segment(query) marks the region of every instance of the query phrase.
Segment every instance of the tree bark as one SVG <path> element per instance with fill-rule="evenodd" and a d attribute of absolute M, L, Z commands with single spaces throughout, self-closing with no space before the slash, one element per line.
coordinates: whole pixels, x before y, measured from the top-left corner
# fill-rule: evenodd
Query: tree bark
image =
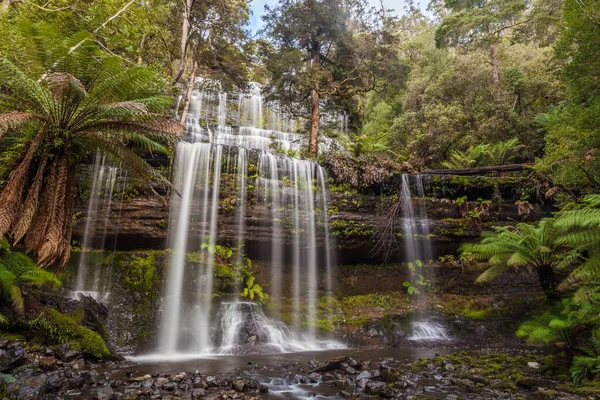
<path fill-rule="evenodd" d="M 561 297 L 557 290 L 557 285 L 553 268 L 550 266 L 545 265 L 537 269 L 538 278 L 540 282 L 543 291 L 546 296 L 549 303 L 553 303 L 561 299 Z"/>
<path fill-rule="evenodd" d="M 316 157 L 318 152 L 318 139 L 320 123 L 320 97 L 319 88 L 320 90 L 318 73 L 320 66 L 320 46 L 316 45 L 313 47 L 312 66 L 313 75 L 312 79 L 313 81 L 311 93 L 311 128 L 309 142 L 309 152 L 311 156 Z"/>
<path fill-rule="evenodd" d="M 180 49 L 180 59 L 178 71 L 174 79 L 172 84 L 175 85 L 181 78 L 185 72 L 186 68 L 186 61 L 187 51 L 189 43 L 190 29 L 190 15 L 194 0 L 185 0 L 185 8 L 183 13 L 182 24 L 182 29 Z"/>
<path fill-rule="evenodd" d="M 4 0 L 0 9 L 0 13 L 4 13 L 8 12 L 10 4 L 12 3 L 12 0 Z"/>
<path fill-rule="evenodd" d="M 494 85 L 495 95 L 498 100 L 501 98 L 501 88 L 499 68 L 498 64 L 497 51 L 497 44 L 493 40 L 490 46 L 490 61 L 492 68 L 493 79 Z"/>
<path fill-rule="evenodd" d="M 138 56 L 137 65 L 140 66 L 144 63 L 143 62 L 142 51 L 144 50 L 146 37 L 146 33 L 144 32 L 140 40 L 139 47 L 140 52 Z"/>
<path fill-rule="evenodd" d="M 188 85 L 187 91 L 180 120 L 181 124 L 185 124 L 186 119 L 189 108 L 190 101 L 194 86 L 195 82 L 196 73 L 197 65 L 196 61 L 193 61 L 193 64 Z"/>

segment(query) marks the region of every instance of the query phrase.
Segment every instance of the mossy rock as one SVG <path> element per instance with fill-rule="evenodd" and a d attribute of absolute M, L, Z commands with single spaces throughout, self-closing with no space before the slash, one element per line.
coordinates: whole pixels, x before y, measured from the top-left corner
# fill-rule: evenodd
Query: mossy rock
<path fill-rule="evenodd" d="M 52 343 L 61 344 L 70 343 L 73 350 L 81 351 L 84 355 L 92 357 L 96 359 L 104 359 L 110 357 L 111 353 L 108 349 L 105 342 L 99 334 L 78 324 L 74 319 L 53 309 L 46 309 L 37 317 L 29 321 L 28 324 L 34 334 L 46 343 Z"/>

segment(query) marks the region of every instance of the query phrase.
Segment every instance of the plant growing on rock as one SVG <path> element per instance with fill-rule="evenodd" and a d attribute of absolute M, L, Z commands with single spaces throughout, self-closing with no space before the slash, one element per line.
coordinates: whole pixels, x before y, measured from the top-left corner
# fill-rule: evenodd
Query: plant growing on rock
<path fill-rule="evenodd" d="M 55 289 L 59 288 L 61 284 L 60 280 L 51 272 L 40 268 L 28 257 L 24 254 L 17 252 L 12 252 L 7 238 L 0 238 L 0 290 L 1 296 L 4 301 L 10 301 L 14 311 L 20 314 L 25 311 L 25 302 L 23 294 L 23 290 L 27 287 L 44 286 L 49 286 Z M 6 318 L 0 313 L 0 322 L 6 322 Z"/>
<path fill-rule="evenodd" d="M 260 303 L 264 304 L 268 299 L 268 294 L 264 293 L 263 289 L 259 284 L 255 283 L 255 276 L 249 276 L 246 282 L 246 286 L 241 294 L 243 298 L 244 297 L 253 300 L 257 298 Z"/>
<path fill-rule="evenodd" d="M 26 249 L 36 254 L 39 266 L 62 268 L 69 258 L 75 185 L 76 167 L 95 151 L 104 152 L 148 183 L 152 180 L 167 181 L 131 148 L 138 147 L 150 152 L 166 152 L 166 148 L 158 142 L 173 142 L 182 131 L 182 126 L 163 115 L 172 102 L 171 96 L 161 96 L 160 78 L 146 67 L 125 68 L 119 59 L 106 56 L 97 48 L 93 34 L 79 33 L 65 39 L 54 33 L 46 24 L 29 26 L 29 36 L 34 50 L 24 56 L 18 66 L 6 57 L 0 57 L 0 91 L 2 98 L 0 113 L 0 136 L 10 136 L 14 139 L 11 146 L 2 146 L 2 152 L 13 151 L 13 156 L 8 162 L 15 167 L 0 195 L 0 237 L 10 232 L 15 243 L 24 241 Z"/>

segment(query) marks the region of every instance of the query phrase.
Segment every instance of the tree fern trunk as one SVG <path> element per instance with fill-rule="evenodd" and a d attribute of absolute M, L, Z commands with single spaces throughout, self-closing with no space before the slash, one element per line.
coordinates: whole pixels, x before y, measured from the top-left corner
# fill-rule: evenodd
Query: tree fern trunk
<path fill-rule="evenodd" d="M 554 270 L 551 266 L 546 265 L 537 269 L 538 277 L 543 291 L 547 298 L 548 302 L 552 303 L 560 300 L 560 296 L 557 290 L 557 285 Z"/>

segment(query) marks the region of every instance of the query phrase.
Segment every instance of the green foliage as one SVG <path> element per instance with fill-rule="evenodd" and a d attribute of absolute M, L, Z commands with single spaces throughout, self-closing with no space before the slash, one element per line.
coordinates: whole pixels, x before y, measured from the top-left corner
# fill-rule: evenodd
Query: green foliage
<path fill-rule="evenodd" d="M 482 234 L 483 238 L 479 244 L 466 244 L 461 247 L 461 251 L 471 253 L 473 257 L 481 261 L 488 261 L 487 265 L 483 264 L 486 270 L 477 278 L 476 282 L 486 282 L 507 271 L 528 267 L 536 270 L 543 290 L 550 302 L 556 300 L 558 296 L 554 274 L 554 269 L 567 266 L 571 258 L 565 257 L 566 249 L 562 244 L 558 243 L 559 231 L 555 224 L 555 219 L 547 218 L 539 222 L 537 226 L 525 223 L 520 223 L 513 227 L 495 227 L 493 232 L 486 232 Z"/>
<path fill-rule="evenodd" d="M 4 301 L 10 301 L 15 311 L 19 313 L 24 313 L 24 301 L 22 289 L 26 287 L 34 287 L 47 286 L 57 290 L 61 285 L 60 280 L 51 272 L 38 267 L 36 263 L 24 254 L 11 251 L 9 243 L 7 239 L 3 237 L 0 240 L 0 287 L 1 295 Z M 6 322 L 4 316 L 0 315 L 0 322 Z"/>
<path fill-rule="evenodd" d="M 600 291 L 598 286 L 600 241 L 597 233 L 600 226 L 600 195 L 589 195 L 582 202 L 567 205 L 557 216 L 553 223 L 554 229 L 560 229 L 553 242 L 555 247 L 560 246 L 569 250 L 555 267 L 571 266 L 570 273 L 558 287 L 568 294 L 563 300 L 521 325 L 516 334 L 534 343 L 558 344 L 574 357 L 571 371 L 574 382 L 579 383 L 586 379 L 592 379 L 599 371 L 598 357 L 600 353 Z M 541 247 L 538 251 L 538 257 L 543 254 L 549 254 L 548 248 Z"/>
<path fill-rule="evenodd" d="M 255 283 L 255 276 L 249 276 L 246 281 L 246 286 L 240 296 L 253 300 L 257 299 L 261 303 L 265 304 L 268 300 L 268 295 L 264 293 L 263 289 L 259 284 Z"/>
<path fill-rule="evenodd" d="M 403 282 L 402 286 L 407 289 L 407 294 L 406 298 L 407 302 L 410 302 L 412 297 L 420 294 L 421 293 L 420 289 L 425 289 L 430 286 L 430 282 L 426 280 L 422 274 L 416 271 L 424 266 L 421 260 L 416 260 L 407 263 L 407 267 L 410 272 L 411 280 Z"/>
<path fill-rule="evenodd" d="M 53 343 L 62 344 L 69 343 L 73 349 L 82 351 L 86 355 L 99 359 L 107 358 L 111 354 L 102 338 L 99 334 L 88 329 L 80 325 L 70 317 L 53 309 L 47 309 L 37 317 L 29 321 L 28 324 L 33 333 L 44 340 L 44 343 Z"/>
<path fill-rule="evenodd" d="M 545 139 L 545 153 L 538 165 L 538 170 L 546 176 L 550 177 L 556 186 L 565 191 L 581 191 L 585 193 L 597 193 L 600 188 L 600 158 L 597 153 L 600 145 L 600 81 L 597 76 L 600 65 L 600 34 L 598 20 L 598 13 L 600 9 L 600 2 L 596 0 L 580 5 L 577 0 L 564 0 L 562 23 L 564 27 L 556 47 L 556 57 L 566 63 L 560 77 L 566 88 L 568 96 L 566 101 L 538 118 L 540 124 L 546 132 Z"/>

